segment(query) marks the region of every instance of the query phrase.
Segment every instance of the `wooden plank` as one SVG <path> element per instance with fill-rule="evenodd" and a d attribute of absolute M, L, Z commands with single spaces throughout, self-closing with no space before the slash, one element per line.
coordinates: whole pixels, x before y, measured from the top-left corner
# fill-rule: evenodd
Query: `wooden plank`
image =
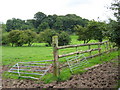
<path fill-rule="evenodd" d="M 109 41 L 105 41 L 103 42 L 93 43 L 83 44 L 75 45 L 71 45 L 61 46 L 56 49 L 59 49 L 69 48 L 76 47 L 83 46 L 96 45 L 102 44 L 107 42 Z"/>
<path fill-rule="evenodd" d="M 79 53 L 79 51 L 67 54 L 61 55 L 59 55 L 59 59 L 60 58 L 73 55 L 76 54 L 88 53 L 89 52 L 99 50 L 97 47 L 96 49 L 92 49 L 84 51 L 80 51 Z"/>

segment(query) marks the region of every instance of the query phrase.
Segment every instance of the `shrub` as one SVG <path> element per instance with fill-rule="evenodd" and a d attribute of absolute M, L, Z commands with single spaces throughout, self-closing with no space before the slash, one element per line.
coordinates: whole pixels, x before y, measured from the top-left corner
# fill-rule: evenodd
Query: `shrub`
<path fill-rule="evenodd" d="M 56 33 L 54 30 L 50 29 L 46 29 L 46 30 L 43 31 L 45 32 L 41 32 L 39 36 L 40 36 L 40 41 L 43 42 L 48 43 L 49 46 L 51 46 L 52 42 L 52 37 L 57 34 Z"/>
<path fill-rule="evenodd" d="M 71 41 L 70 35 L 67 33 L 63 31 L 63 33 L 62 31 L 59 35 L 58 33 L 58 44 L 59 46 L 68 45 Z"/>
<path fill-rule="evenodd" d="M 2 45 L 9 45 L 10 43 L 8 38 L 8 34 L 10 33 L 3 33 L 2 36 Z"/>
<path fill-rule="evenodd" d="M 17 30 L 14 30 L 10 31 L 10 32 L 8 36 L 10 43 L 12 43 L 12 46 L 15 46 L 13 45 L 18 46 L 22 46 L 24 44 L 28 44 L 28 46 L 32 46 L 31 45 L 34 41 L 36 38 L 36 33 L 30 30 L 21 31 Z"/>

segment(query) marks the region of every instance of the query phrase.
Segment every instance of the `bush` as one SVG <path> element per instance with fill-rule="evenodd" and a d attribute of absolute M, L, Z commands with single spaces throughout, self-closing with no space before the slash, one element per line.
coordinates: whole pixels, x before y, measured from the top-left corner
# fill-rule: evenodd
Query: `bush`
<path fill-rule="evenodd" d="M 22 42 L 21 44 L 19 40 L 21 31 L 17 30 L 14 30 L 10 31 L 10 32 L 8 36 L 9 40 L 13 47 L 15 44 L 17 47 L 18 43 L 20 45 L 22 45 Z"/>
<path fill-rule="evenodd" d="M 49 43 L 48 44 L 50 47 L 52 43 L 52 37 L 57 34 L 56 33 L 54 30 L 50 29 L 46 29 L 46 30 L 43 31 L 45 32 L 41 32 L 39 36 L 41 36 L 39 38 L 41 42 Z"/>
<path fill-rule="evenodd" d="M 37 38 L 37 34 L 34 32 L 30 30 L 25 30 L 24 33 L 26 36 L 25 41 L 26 39 L 26 43 L 29 45 L 27 46 L 31 46 L 33 42 L 35 42 Z"/>
<path fill-rule="evenodd" d="M 58 44 L 59 46 L 68 45 L 71 41 L 70 35 L 67 33 L 63 31 L 63 33 L 62 31 L 59 35 L 58 33 Z"/>
<path fill-rule="evenodd" d="M 3 33 L 2 36 L 2 45 L 9 45 L 10 43 L 8 37 L 9 33 Z"/>
<path fill-rule="evenodd" d="M 17 30 L 14 30 L 10 31 L 10 32 L 8 36 L 10 43 L 12 43 L 12 46 L 15 46 L 13 45 L 18 46 L 22 46 L 24 44 L 28 44 L 28 46 L 32 46 L 31 45 L 34 41 L 36 38 L 36 33 L 32 31 L 28 30 L 22 31 Z"/>
<path fill-rule="evenodd" d="M 48 43 L 49 46 L 53 45 L 52 44 L 52 37 L 56 35 L 58 36 L 58 41 L 59 41 L 58 45 L 60 45 L 60 46 L 69 44 L 71 40 L 70 36 L 65 32 L 64 31 L 59 34 L 55 32 L 55 31 L 50 29 L 46 29 L 46 30 L 43 31 L 45 32 L 41 32 L 39 36 L 40 36 L 39 40 L 42 42 Z"/>

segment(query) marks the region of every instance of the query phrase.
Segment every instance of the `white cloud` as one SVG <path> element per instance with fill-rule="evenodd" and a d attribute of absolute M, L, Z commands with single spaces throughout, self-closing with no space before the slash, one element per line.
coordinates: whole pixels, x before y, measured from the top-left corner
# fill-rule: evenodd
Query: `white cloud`
<path fill-rule="evenodd" d="M 91 19 L 97 19 L 97 17 L 100 17 L 101 20 L 105 20 L 107 15 L 108 18 L 109 14 L 111 17 L 110 13 L 108 14 L 106 14 L 106 8 L 104 7 L 107 3 L 107 5 L 113 0 L 1 0 L 0 10 L 1 12 L 0 17 L 0 21 L 4 22 L 8 19 L 10 19 L 14 17 L 15 18 L 26 19 L 30 19 L 34 17 L 34 14 L 38 12 L 39 11 L 40 11 L 48 15 L 55 14 L 59 15 L 72 14 L 76 14 L 84 18 Z"/>

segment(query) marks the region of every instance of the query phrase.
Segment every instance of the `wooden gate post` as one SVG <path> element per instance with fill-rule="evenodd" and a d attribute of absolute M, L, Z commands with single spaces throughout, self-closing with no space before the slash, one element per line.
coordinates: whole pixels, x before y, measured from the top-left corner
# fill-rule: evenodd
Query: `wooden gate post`
<path fill-rule="evenodd" d="M 91 48 L 91 46 L 89 44 L 88 47 L 89 51 Z M 91 50 L 89 54 L 90 54 L 91 57 Z"/>
<path fill-rule="evenodd" d="M 58 48 L 57 50 L 58 46 L 58 36 L 53 36 L 52 39 L 53 53 L 54 58 L 53 71 L 54 76 L 58 77 L 59 75 L 59 67 L 58 54 Z"/>
<path fill-rule="evenodd" d="M 101 49 L 101 44 L 99 44 L 98 47 L 99 51 L 98 49 L 99 52 L 100 58 L 101 61 L 101 54 L 102 56 Z"/>

